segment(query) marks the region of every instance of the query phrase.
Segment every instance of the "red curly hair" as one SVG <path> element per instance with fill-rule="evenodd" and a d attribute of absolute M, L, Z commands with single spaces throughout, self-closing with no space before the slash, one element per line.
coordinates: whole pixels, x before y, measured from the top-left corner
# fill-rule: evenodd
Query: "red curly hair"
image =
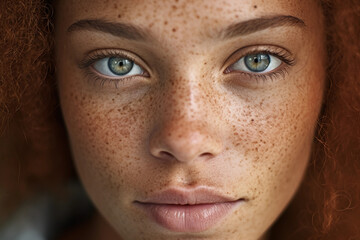
<path fill-rule="evenodd" d="M 0 5 L 0 137 L 0 189 L 7 194 L 0 196 L 1 205 L 0 223 L 25 196 L 41 190 L 55 189 L 70 178 L 77 178 L 71 162 L 71 157 L 56 90 L 55 71 L 53 52 L 53 15 L 51 4 L 43 0 L 1 0 Z M 360 65 L 360 2 L 356 0 L 320 0 L 325 18 L 326 42 L 328 54 L 327 79 L 327 88 L 313 144 L 311 160 L 304 180 L 294 199 L 272 228 L 271 239 L 360 239 L 360 98 L 360 76 L 358 72 Z"/>

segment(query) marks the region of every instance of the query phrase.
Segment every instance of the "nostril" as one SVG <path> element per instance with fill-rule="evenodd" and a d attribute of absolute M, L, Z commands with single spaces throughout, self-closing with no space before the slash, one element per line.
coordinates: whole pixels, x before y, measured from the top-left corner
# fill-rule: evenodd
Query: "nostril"
<path fill-rule="evenodd" d="M 205 158 L 209 158 L 213 155 L 211 153 L 207 152 L 203 153 L 198 157 Z"/>
<path fill-rule="evenodd" d="M 158 155 L 161 159 L 168 160 L 173 160 L 175 159 L 180 160 L 175 157 L 177 156 L 175 156 L 171 153 L 167 151 L 160 151 Z M 208 152 L 205 152 L 197 156 L 200 158 L 205 159 L 209 159 L 213 156 L 212 154 Z"/>
<path fill-rule="evenodd" d="M 159 155 L 160 155 L 161 158 L 167 159 L 171 159 L 175 158 L 172 154 L 166 151 L 160 151 Z"/>

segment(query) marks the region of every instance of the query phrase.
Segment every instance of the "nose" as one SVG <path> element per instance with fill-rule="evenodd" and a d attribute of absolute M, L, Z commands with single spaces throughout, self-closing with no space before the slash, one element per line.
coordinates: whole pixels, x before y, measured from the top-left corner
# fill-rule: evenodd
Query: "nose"
<path fill-rule="evenodd" d="M 185 84 L 180 87 L 176 88 L 176 85 L 171 85 L 177 90 L 170 90 L 171 94 L 165 94 L 160 100 L 162 103 L 158 113 L 158 120 L 150 135 L 149 146 L 151 154 L 158 159 L 188 163 L 199 160 L 207 160 L 213 158 L 223 151 L 223 145 L 213 116 L 211 113 L 211 108 L 208 100 L 201 95 L 201 91 L 198 87 L 189 85 L 185 88 Z"/>
<path fill-rule="evenodd" d="M 168 122 L 163 125 L 158 127 L 152 135 L 150 141 L 150 151 L 152 155 L 159 159 L 168 160 L 173 160 L 181 162 L 190 162 L 202 159 L 209 159 L 219 154 L 222 150 L 222 144 L 216 137 L 214 133 L 210 132 L 203 123 L 189 122 L 185 121 L 181 123 L 182 120 L 179 119 Z"/>

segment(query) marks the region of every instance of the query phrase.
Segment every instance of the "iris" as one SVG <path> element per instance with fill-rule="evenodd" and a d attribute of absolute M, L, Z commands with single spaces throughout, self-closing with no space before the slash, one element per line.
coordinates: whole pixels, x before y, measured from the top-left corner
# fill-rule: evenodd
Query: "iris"
<path fill-rule="evenodd" d="M 128 73 L 132 70 L 134 64 L 133 61 L 128 60 L 128 59 L 116 57 L 110 57 L 108 61 L 108 66 L 111 72 L 117 75 L 124 75 Z"/>
<path fill-rule="evenodd" d="M 261 53 L 257 53 L 259 54 L 250 54 L 246 56 L 245 57 L 244 61 L 247 68 L 252 71 L 255 72 L 261 72 L 267 69 L 270 64 L 270 56 L 267 54 Z"/>

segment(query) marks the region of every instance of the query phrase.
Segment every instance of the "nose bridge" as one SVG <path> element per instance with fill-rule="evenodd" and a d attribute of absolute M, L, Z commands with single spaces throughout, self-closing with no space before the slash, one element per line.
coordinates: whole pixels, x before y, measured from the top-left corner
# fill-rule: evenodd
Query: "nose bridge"
<path fill-rule="evenodd" d="M 207 105 L 202 101 L 204 101 L 202 85 L 200 81 L 190 74 L 186 76 L 181 76 L 170 78 L 168 86 L 165 86 L 165 99 L 163 99 L 164 106 L 163 110 L 166 115 L 174 120 L 177 119 L 185 121 L 194 121 L 202 115 L 206 113 L 205 109 Z"/>
<path fill-rule="evenodd" d="M 162 91 L 164 92 L 163 99 L 161 99 L 162 105 L 161 113 L 162 123 L 164 127 L 166 126 L 171 133 L 180 132 L 182 133 L 180 135 L 205 131 L 209 131 L 211 127 L 207 120 L 211 118 L 212 108 L 211 103 L 208 98 L 210 90 L 207 81 L 198 69 L 198 67 L 187 63 L 182 64 L 178 63 L 172 74 L 166 78 Z"/>
<path fill-rule="evenodd" d="M 208 112 L 203 109 L 209 106 L 204 102 L 205 98 L 204 92 L 208 90 L 206 87 L 206 79 L 204 79 L 203 71 L 201 63 L 205 60 L 203 56 L 203 50 L 199 50 L 192 46 L 198 43 L 194 40 L 186 39 L 189 41 L 181 41 L 182 46 L 177 46 L 177 48 L 186 49 L 182 51 L 174 51 L 173 48 L 169 48 L 167 59 L 171 64 L 164 64 L 170 67 L 162 77 L 163 87 L 162 91 L 165 95 L 163 100 L 164 106 L 163 110 L 168 112 L 168 117 L 175 117 L 188 120 L 193 119 Z"/>
<path fill-rule="evenodd" d="M 222 145 L 217 136 L 216 130 L 209 117 L 210 103 L 206 100 L 206 96 L 204 86 L 200 79 L 196 79 L 196 75 L 186 74 L 179 76 L 173 76 L 163 87 L 162 91 L 164 92 L 161 99 L 158 99 L 162 102 L 159 114 L 157 124 L 152 134 L 150 141 L 150 151 L 155 157 L 165 159 L 172 159 L 183 162 L 189 162 L 199 158 L 208 158 L 215 155 L 220 151 Z"/>

